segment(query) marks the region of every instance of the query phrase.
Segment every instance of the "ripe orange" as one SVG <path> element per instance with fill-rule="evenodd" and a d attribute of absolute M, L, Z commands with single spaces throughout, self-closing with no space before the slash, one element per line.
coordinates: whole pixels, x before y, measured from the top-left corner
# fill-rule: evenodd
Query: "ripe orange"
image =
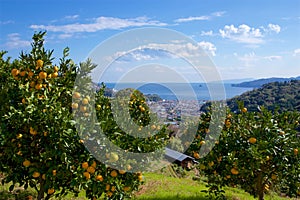
<path fill-rule="evenodd" d="M 89 102 L 90 101 L 86 98 L 85 97 L 82 101 L 83 106 L 84 105 L 87 105 Z"/>
<path fill-rule="evenodd" d="M 87 168 L 87 172 L 91 173 L 92 175 L 95 171 L 95 168 L 91 166 Z"/>
<path fill-rule="evenodd" d="M 298 149 L 296 148 L 292 151 L 294 151 L 294 155 L 298 155 Z"/>
<path fill-rule="evenodd" d="M 23 161 L 23 166 L 28 167 L 30 166 L 31 162 L 29 160 L 25 159 L 24 163 Z"/>
<path fill-rule="evenodd" d="M 205 141 L 203 140 L 202 141 L 201 140 L 199 144 L 201 145 L 204 145 L 205 143 Z"/>
<path fill-rule="evenodd" d="M 119 173 L 122 174 L 122 175 L 126 173 L 126 171 L 124 170 L 119 170 Z"/>
<path fill-rule="evenodd" d="M 117 177 L 118 174 L 116 170 L 112 170 L 114 171 L 111 171 L 110 175 L 113 177 Z"/>
<path fill-rule="evenodd" d="M 39 73 L 39 78 L 42 79 L 46 79 L 47 77 L 47 73 L 42 71 Z"/>
<path fill-rule="evenodd" d="M 140 104 L 139 108 L 141 112 L 144 112 L 145 110 L 145 108 L 141 105 Z"/>
<path fill-rule="evenodd" d="M 247 112 L 247 108 L 245 106 L 243 109 L 242 107 L 242 112 L 245 113 Z"/>
<path fill-rule="evenodd" d="M 123 186 L 123 190 L 126 192 L 128 192 L 131 188 L 129 186 L 125 186 L 124 188 Z"/>
<path fill-rule="evenodd" d="M 35 89 L 39 90 L 42 89 L 43 85 L 40 83 L 35 85 Z"/>
<path fill-rule="evenodd" d="M 110 191 L 109 191 L 105 194 L 109 197 L 110 197 L 114 194 Z"/>
<path fill-rule="evenodd" d="M 11 73 L 13 76 L 17 76 L 19 74 L 19 70 L 15 68 L 13 69 L 12 69 Z"/>
<path fill-rule="evenodd" d="M 152 130 L 155 130 L 156 129 L 156 125 L 153 124 L 151 127 Z"/>
<path fill-rule="evenodd" d="M 111 190 L 113 193 L 116 189 L 116 187 L 114 186 L 113 187 L 112 185 Z"/>
<path fill-rule="evenodd" d="M 48 189 L 47 193 L 51 195 L 52 194 L 56 191 L 52 188 L 51 188 L 49 189 Z"/>
<path fill-rule="evenodd" d="M 40 59 L 36 61 L 36 69 L 40 69 L 39 68 L 43 67 L 44 62 L 42 61 L 44 60 L 40 60 Z"/>
<path fill-rule="evenodd" d="M 87 169 L 89 165 L 88 166 L 88 162 L 84 162 L 83 164 L 82 162 L 82 167 L 83 169 Z"/>
<path fill-rule="evenodd" d="M 28 75 L 30 77 L 34 76 L 34 74 L 31 70 L 30 72 L 29 70 Z"/>
<path fill-rule="evenodd" d="M 38 134 L 36 133 L 38 132 L 31 127 L 30 128 L 30 134 L 34 135 Z"/>
<path fill-rule="evenodd" d="M 31 88 L 35 87 L 35 82 L 33 81 L 31 82 L 30 83 L 30 87 L 33 87 Z"/>
<path fill-rule="evenodd" d="M 280 135 L 284 135 L 286 133 L 284 131 L 280 131 L 279 133 Z"/>
<path fill-rule="evenodd" d="M 251 144 L 255 144 L 257 141 L 257 139 L 253 137 L 250 137 L 252 138 L 248 138 L 250 139 L 248 140 Z"/>
<path fill-rule="evenodd" d="M 45 180 L 46 180 L 46 175 L 44 174 L 42 174 L 42 179 Z"/>
<path fill-rule="evenodd" d="M 97 175 L 96 178 L 97 181 L 103 181 L 103 179 L 102 175 Z"/>
<path fill-rule="evenodd" d="M 24 77 L 26 75 L 26 71 L 21 71 L 20 74 L 21 77 Z"/>
<path fill-rule="evenodd" d="M 94 160 L 91 166 L 95 168 L 96 168 L 96 162 Z"/>
<path fill-rule="evenodd" d="M 80 111 L 82 112 L 86 112 L 87 111 L 87 107 L 85 106 L 80 106 Z"/>
<path fill-rule="evenodd" d="M 23 97 L 22 102 L 24 105 L 26 102 L 26 101 Z"/>
<path fill-rule="evenodd" d="M 143 177 L 144 176 L 140 175 L 139 174 L 138 179 L 140 182 L 143 181 Z"/>
<path fill-rule="evenodd" d="M 271 178 L 272 180 L 276 180 L 277 179 L 277 175 L 273 174 L 272 173 Z"/>
<path fill-rule="evenodd" d="M 56 176 L 56 170 L 52 170 L 53 177 L 54 176 Z"/>
<path fill-rule="evenodd" d="M 106 191 L 110 190 L 110 186 L 111 185 L 107 184 L 105 189 Z"/>
<path fill-rule="evenodd" d="M 56 73 L 57 71 L 58 73 L 59 69 L 57 66 L 53 66 L 55 67 L 53 68 Z"/>
<path fill-rule="evenodd" d="M 87 180 L 90 179 L 90 173 L 88 172 L 84 172 L 83 174 L 86 178 Z"/>
<path fill-rule="evenodd" d="M 127 165 L 126 167 L 129 172 L 132 168 L 132 166 L 131 165 Z"/>
<path fill-rule="evenodd" d="M 38 178 L 40 175 L 40 173 L 35 171 L 32 175 L 34 178 Z"/>
<path fill-rule="evenodd" d="M 73 94 L 73 98 L 79 99 L 81 96 L 82 95 L 78 92 L 74 92 Z"/>
<path fill-rule="evenodd" d="M 212 161 L 207 164 L 211 167 L 214 165 L 214 162 Z"/>
<path fill-rule="evenodd" d="M 58 73 L 56 72 L 55 72 L 50 76 L 53 78 L 54 78 L 58 77 Z"/>
<path fill-rule="evenodd" d="M 77 109 L 78 107 L 78 103 L 72 103 L 72 107 L 73 109 Z"/>
<path fill-rule="evenodd" d="M 232 174 L 235 175 L 239 174 L 239 172 L 236 168 L 232 168 L 231 171 Z"/>
<path fill-rule="evenodd" d="M 193 155 L 194 158 L 199 159 L 200 157 L 199 153 L 198 152 L 194 152 Z"/>

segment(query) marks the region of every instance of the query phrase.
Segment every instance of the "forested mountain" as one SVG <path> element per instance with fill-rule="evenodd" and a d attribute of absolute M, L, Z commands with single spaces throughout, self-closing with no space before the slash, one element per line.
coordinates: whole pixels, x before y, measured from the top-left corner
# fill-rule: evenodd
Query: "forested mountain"
<path fill-rule="evenodd" d="M 251 81 L 244 82 L 235 84 L 232 84 L 232 86 L 237 87 L 243 87 L 258 88 L 265 84 L 273 82 L 282 82 L 294 80 L 300 80 L 300 76 L 296 77 L 288 78 L 271 78 L 259 79 Z"/>
<path fill-rule="evenodd" d="M 244 93 L 238 96 L 232 98 L 226 101 L 229 108 L 233 111 L 238 111 L 238 102 L 243 102 L 245 107 L 250 111 L 257 111 L 259 106 L 263 106 L 270 110 L 274 110 L 278 109 L 280 111 L 291 111 L 295 110 L 300 111 L 300 80 L 290 80 L 292 81 L 278 82 L 274 82 L 266 84 L 259 88 Z M 202 106 L 200 110 L 206 112 L 211 104 L 211 102 L 208 102 Z"/>
<path fill-rule="evenodd" d="M 235 97 L 227 101 L 227 105 L 228 105 L 230 109 L 234 111 L 238 109 L 237 101 L 243 101 L 245 105 L 249 111 L 256 111 L 259 106 L 263 106 L 267 108 L 272 110 L 279 109 L 280 111 L 291 110 L 296 110 L 300 111 L 300 80 L 290 80 L 292 81 L 278 82 L 274 82 L 263 85 L 261 88 L 255 89 L 242 94 L 242 95 Z"/>

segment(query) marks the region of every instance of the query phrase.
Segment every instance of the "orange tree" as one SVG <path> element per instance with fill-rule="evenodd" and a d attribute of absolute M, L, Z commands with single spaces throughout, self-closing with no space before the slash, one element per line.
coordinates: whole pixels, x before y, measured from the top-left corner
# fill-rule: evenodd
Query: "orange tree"
<path fill-rule="evenodd" d="M 10 190 L 12 190 L 17 182 L 26 189 L 30 186 L 38 192 L 38 199 L 48 199 L 54 196 L 62 196 L 70 192 L 77 195 L 82 189 L 86 191 L 86 196 L 92 200 L 104 195 L 106 199 L 122 199 L 131 196 L 132 192 L 143 182 L 142 173 L 129 173 L 131 165 L 123 170 L 117 170 L 100 162 L 86 149 L 85 145 L 90 139 L 81 138 L 76 129 L 76 123 L 73 119 L 72 110 L 76 113 L 76 109 L 81 113 L 80 117 L 87 118 L 91 115 L 90 111 L 95 103 L 100 122 L 108 119 L 111 123 L 101 127 L 107 129 L 106 134 L 112 138 L 116 134 L 111 127 L 113 123 L 108 100 L 104 95 L 103 89 L 97 92 L 95 100 L 91 100 L 89 96 L 73 91 L 74 84 L 77 75 L 85 76 L 88 80 L 88 74 L 95 66 L 88 61 L 77 66 L 68 56 L 68 48 L 65 49 L 58 65 L 53 64 L 52 51 L 44 50 L 44 38 L 45 32 L 40 32 L 33 35 L 32 50 L 27 54 L 22 52 L 19 58 L 10 63 L 10 59 L 4 59 L 5 52 L 0 53 L 1 106 L 0 143 L 1 152 L 0 157 L 1 163 L 0 170 L 6 175 L 2 182 L 11 183 Z M 118 155 L 108 151 L 107 159 L 113 162 L 118 160 Z M 158 144 L 154 138 L 151 143 L 163 145 L 166 140 L 162 139 Z M 161 130 L 160 137 L 165 138 L 165 133 Z M 124 137 L 122 141 L 126 143 L 128 138 Z M 72 102 L 72 98 L 77 100 Z"/>
<path fill-rule="evenodd" d="M 207 140 L 212 132 L 209 128 L 210 118 L 210 112 L 203 114 L 200 121 L 197 135 L 190 147 L 188 151 L 191 155 L 198 159 L 200 163 L 198 167 L 201 172 L 207 176 L 209 189 L 205 192 L 212 194 L 216 194 L 220 198 L 224 198 L 222 187 L 226 185 L 229 186 L 240 187 L 261 200 L 264 199 L 264 194 L 271 190 L 284 193 L 291 197 L 300 195 L 300 159 L 298 153 L 299 145 L 299 122 L 300 114 L 297 112 L 286 112 L 282 113 L 269 111 L 263 108 L 258 112 L 247 112 L 247 108 L 240 106 L 240 113 L 234 113 L 228 112 L 221 134 L 217 141 Z M 201 159 L 198 153 L 200 148 L 206 148 L 209 146 L 214 146 L 208 155 Z"/>

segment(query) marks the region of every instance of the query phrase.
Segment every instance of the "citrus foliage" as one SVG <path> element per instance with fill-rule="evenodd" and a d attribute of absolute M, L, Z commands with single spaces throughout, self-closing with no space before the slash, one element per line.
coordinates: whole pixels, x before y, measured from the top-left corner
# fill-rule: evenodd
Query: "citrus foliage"
<path fill-rule="evenodd" d="M 68 48 L 65 49 L 58 65 L 54 64 L 52 55 L 53 51 L 45 50 L 44 45 L 44 31 L 33 35 L 32 50 L 27 54 L 22 52 L 20 58 L 12 62 L 8 59 L 4 59 L 5 52 L 0 53 L 0 71 L 1 119 L 0 134 L 1 152 L 0 156 L 1 164 L 0 169 L 6 175 L 2 182 L 12 182 L 11 191 L 17 182 L 25 188 L 32 187 L 38 191 L 38 199 L 48 199 L 54 196 L 62 196 L 69 192 L 77 194 L 84 189 L 88 198 L 95 199 L 104 194 L 106 199 L 122 199 L 126 197 L 130 197 L 133 191 L 138 189 L 143 180 L 142 173 L 128 173 L 133 166 L 128 165 L 122 170 L 113 169 L 95 159 L 85 147 L 86 139 L 80 137 L 76 130 L 72 112 L 79 113 L 81 118 L 87 118 L 91 115 L 91 111 L 96 107 L 98 119 L 103 122 L 102 127 L 109 138 L 117 144 L 125 144 L 124 149 L 129 150 L 142 148 L 140 143 L 132 138 L 127 137 L 125 133 L 121 140 L 116 132 L 117 126 L 113 119 L 108 98 L 104 96 L 104 89 L 98 91 L 94 101 L 86 94 L 73 92 L 76 76 L 86 77 L 95 66 L 88 61 L 77 66 L 68 56 Z M 157 136 L 163 138 L 160 142 L 153 136 L 149 143 L 151 147 L 150 151 L 157 149 L 156 144 L 162 145 L 166 143 L 164 129 Z M 108 151 L 107 159 L 113 162 L 118 160 L 121 155 Z M 150 112 L 145 109 L 140 112 Z M 134 143 L 127 143 L 130 139 Z"/>
<path fill-rule="evenodd" d="M 298 150 L 300 146 L 299 139 L 299 124 L 300 114 L 296 112 L 283 112 L 285 113 L 272 112 L 262 108 L 259 112 L 248 112 L 245 107 L 241 106 L 239 112 L 235 113 L 228 112 L 222 132 L 219 141 L 211 143 L 211 140 L 205 140 L 206 136 L 211 134 L 211 130 L 209 130 L 210 113 L 202 114 L 197 135 L 192 145 L 190 146 L 189 153 L 197 159 L 199 158 L 198 152 L 200 148 L 204 148 L 208 145 L 215 145 L 212 150 L 207 156 L 200 160 L 199 170 L 207 176 L 211 192 L 221 193 L 220 186 L 222 187 L 226 185 L 235 187 L 238 186 L 259 199 L 263 199 L 264 194 L 271 190 L 284 193 L 291 197 L 300 195 L 300 160 Z"/>

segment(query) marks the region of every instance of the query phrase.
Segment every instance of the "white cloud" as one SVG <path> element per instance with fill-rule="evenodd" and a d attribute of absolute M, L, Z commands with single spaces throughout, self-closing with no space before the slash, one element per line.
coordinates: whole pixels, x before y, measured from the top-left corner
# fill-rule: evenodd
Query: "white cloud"
<path fill-rule="evenodd" d="M 275 33 L 279 33 L 281 31 L 281 27 L 279 25 L 273 24 L 269 24 L 268 27 L 270 31 L 274 31 Z"/>
<path fill-rule="evenodd" d="M 126 52 L 116 52 L 112 57 L 106 58 L 109 60 L 115 60 L 119 62 L 141 61 L 152 60 L 157 60 L 163 58 L 179 58 L 181 57 L 186 58 L 190 58 L 199 56 L 203 56 L 203 50 L 210 55 L 215 56 L 217 48 L 212 43 L 204 41 L 197 43 L 199 44 L 185 43 L 187 42 L 174 41 L 174 43 L 166 44 L 151 43 L 147 45 L 141 46 Z"/>
<path fill-rule="evenodd" d="M 78 15 L 67 15 L 69 16 L 65 16 L 64 18 L 70 20 L 74 20 L 78 18 L 80 16 Z"/>
<path fill-rule="evenodd" d="M 17 33 L 12 33 L 7 35 L 7 42 L 5 44 L 6 47 L 10 49 L 14 49 L 19 48 L 26 47 L 30 46 L 30 41 L 23 40 L 21 39 L 19 34 Z"/>
<path fill-rule="evenodd" d="M 58 36 L 59 39 L 65 39 L 70 38 L 74 35 L 70 33 L 64 33 L 59 35 Z"/>
<path fill-rule="evenodd" d="M 0 21 L 0 25 L 3 25 L 15 23 L 14 22 L 13 20 L 8 20 L 6 21 Z"/>
<path fill-rule="evenodd" d="M 223 11 L 218 11 L 220 12 L 215 12 L 211 14 L 212 16 L 221 17 L 222 16 L 227 12 Z"/>
<path fill-rule="evenodd" d="M 252 53 L 244 54 L 244 55 L 239 57 L 239 61 L 240 59 L 244 64 L 244 66 L 248 67 L 253 66 L 255 65 L 253 64 L 259 60 L 259 58 L 254 52 L 250 52 Z"/>
<path fill-rule="evenodd" d="M 200 35 L 203 36 L 212 36 L 213 35 L 213 31 L 212 30 L 205 32 L 206 31 L 202 31 Z"/>
<path fill-rule="evenodd" d="M 102 30 L 111 29 L 120 29 L 130 27 L 151 26 L 165 26 L 166 24 L 158 21 L 152 20 L 146 17 L 141 17 L 129 19 L 125 19 L 110 17 L 99 17 L 95 19 L 90 23 L 77 23 L 62 25 L 31 25 L 30 28 L 35 29 L 41 29 L 54 32 L 72 33 L 85 32 L 94 32 Z"/>
<path fill-rule="evenodd" d="M 209 16 L 205 16 L 191 17 L 192 16 L 185 18 L 180 18 L 175 20 L 175 22 L 184 22 L 195 21 L 208 20 L 212 18 Z"/>
<path fill-rule="evenodd" d="M 293 55 L 294 56 L 300 56 L 300 48 L 296 49 L 295 48 Z"/>
<path fill-rule="evenodd" d="M 282 58 L 282 56 L 270 55 L 272 56 L 266 56 L 262 58 L 269 60 L 270 61 L 275 61 L 283 59 Z"/>
<path fill-rule="evenodd" d="M 263 38 L 263 36 L 260 29 L 248 27 L 250 26 L 243 24 L 236 27 L 233 25 L 227 25 L 223 28 L 225 29 L 220 29 L 219 32 L 220 33 L 222 38 L 227 38 L 240 43 L 257 44 L 263 43 L 262 36 Z"/>
<path fill-rule="evenodd" d="M 195 16 L 191 16 L 184 18 L 179 18 L 173 21 L 179 23 L 185 22 L 196 21 L 210 20 L 214 17 L 220 17 L 222 16 L 227 12 L 223 11 L 218 11 L 220 12 L 215 12 L 210 14 L 210 15 Z"/>
<path fill-rule="evenodd" d="M 281 29 L 279 25 L 271 24 L 268 25 L 268 28 L 260 27 L 262 28 L 257 28 L 251 27 L 245 24 L 243 24 L 236 27 L 233 25 L 226 25 L 224 28 L 219 30 L 219 32 L 222 38 L 226 38 L 239 43 L 252 44 L 252 45 L 264 43 L 264 42 L 263 38 L 267 35 L 265 34 L 272 32 L 279 33 Z"/>
<path fill-rule="evenodd" d="M 207 52 L 208 52 L 213 56 L 214 56 L 217 54 L 215 53 L 217 49 L 214 44 L 213 44 L 209 42 L 208 42 L 203 41 L 199 43 L 200 46 Z"/>
<path fill-rule="evenodd" d="M 236 53 L 234 53 L 234 56 L 238 57 L 238 59 L 242 61 L 246 67 L 255 66 L 256 63 L 260 61 L 266 60 L 270 62 L 272 62 L 282 60 L 282 56 L 275 55 L 265 56 L 259 56 L 257 55 L 253 52 L 245 54 L 241 56 L 240 56 Z"/>

